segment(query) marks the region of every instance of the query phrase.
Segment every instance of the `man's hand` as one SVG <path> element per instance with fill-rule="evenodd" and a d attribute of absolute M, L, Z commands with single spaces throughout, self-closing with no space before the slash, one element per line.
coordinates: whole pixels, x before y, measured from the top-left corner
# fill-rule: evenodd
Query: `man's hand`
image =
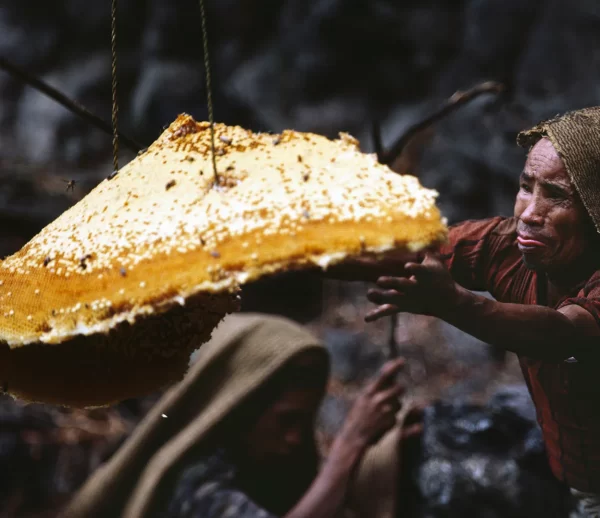
<path fill-rule="evenodd" d="M 356 448 L 363 452 L 367 447 L 376 442 L 390 429 L 396 424 L 396 415 L 400 409 L 400 403 L 399 398 L 403 395 L 405 388 L 402 384 L 398 384 L 394 379 L 405 364 L 404 359 L 397 359 L 386 363 L 383 367 L 380 374 L 373 382 L 369 384 L 355 402 L 345 421 L 340 433 L 336 439 L 338 448 L 342 442 L 347 447 Z"/>
<path fill-rule="evenodd" d="M 405 388 L 394 380 L 403 365 L 403 359 L 386 363 L 378 378 L 368 386 L 356 400 L 333 444 L 322 468 L 308 491 L 284 518 L 331 518 L 340 516 L 347 499 L 351 480 L 357 466 L 369 445 L 375 442 L 396 424 L 396 415 L 400 407 L 399 399 Z M 420 432 L 418 417 L 414 417 L 402 436 L 407 438 L 414 437 Z"/>
<path fill-rule="evenodd" d="M 431 253 L 427 253 L 422 263 L 408 263 L 403 267 L 408 277 L 380 277 L 377 281 L 378 289 L 369 290 L 367 296 L 370 301 L 380 306 L 366 315 L 365 320 L 371 322 L 396 313 L 403 312 L 433 316 L 443 318 L 457 306 L 460 299 L 461 289 L 438 257 Z"/>

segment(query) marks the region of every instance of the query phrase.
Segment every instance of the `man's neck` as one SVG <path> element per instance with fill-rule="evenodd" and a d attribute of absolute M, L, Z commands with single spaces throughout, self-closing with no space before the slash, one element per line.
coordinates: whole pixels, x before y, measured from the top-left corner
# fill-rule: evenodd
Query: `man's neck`
<path fill-rule="evenodd" d="M 580 260 L 566 267 L 559 269 L 555 272 L 545 272 L 548 283 L 548 295 L 549 303 L 556 302 L 561 298 L 569 295 L 583 283 L 589 279 L 600 267 L 597 257 L 585 257 Z"/>

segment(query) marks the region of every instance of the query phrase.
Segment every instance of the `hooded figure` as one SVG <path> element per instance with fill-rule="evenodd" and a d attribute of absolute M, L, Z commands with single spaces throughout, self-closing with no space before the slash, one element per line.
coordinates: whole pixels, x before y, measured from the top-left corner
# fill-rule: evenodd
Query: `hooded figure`
<path fill-rule="evenodd" d="M 317 473 L 318 459 L 313 427 L 316 411 L 325 392 L 329 373 L 328 355 L 321 343 L 303 328 L 283 318 L 250 314 L 229 316 L 195 355 L 189 372 L 182 382 L 172 387 L 153 408 L 118 452 L 92 476 L 70 503 L 64 514 L 65 518 L 123 517 L 130 518 L 185 516 L 283 516 L 297 503 L 313 482 Z M 359 517 L 390 518 L 394 517 L 399 435 L 397 426 L 390 431 L 354 463 L 347 463 L 348 478 L 353 480 L 344 498 L 347 516 Z M 295 437 L 293 424 L 284 430 L 282 423 L 303 422 Z M 273 400 L 281 393 L 293 395 L 276 403 L 273 417 Z M 301 415 L 307 409 L 314 409 L 314 415 Z M 390 403 L 392 415 L 396 414 L 397 408 Z"/>

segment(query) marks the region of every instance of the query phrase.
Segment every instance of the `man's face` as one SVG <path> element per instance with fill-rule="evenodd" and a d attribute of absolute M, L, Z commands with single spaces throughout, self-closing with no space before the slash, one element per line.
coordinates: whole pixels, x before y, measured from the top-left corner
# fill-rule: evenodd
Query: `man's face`
<path fill-rule="evenodd" d="M 316 415 L 323 395 L 321 390 L 314 388 L 295 389 L 285 390 L 260 416 L 252 428 L 248 432 L 245 440 L 249 456 L 260 465 L 276 467 L 297 460 L 303 460 L 300 457 L 314 441 L 314 430 Z"/>
<path fill-rule="evenodd" d="M 549 272 L 558 271 L 574 263 L 583 256 L 589 243 L 589 219 L 582 203 L 569 177 L 563 162 L 549 140 L 543 137 L 531 150 L 520 178 L 520 188 L 516 200 L 514 214 L 517 219 L 518 245 L 525 263 L 529 268 Z"/>

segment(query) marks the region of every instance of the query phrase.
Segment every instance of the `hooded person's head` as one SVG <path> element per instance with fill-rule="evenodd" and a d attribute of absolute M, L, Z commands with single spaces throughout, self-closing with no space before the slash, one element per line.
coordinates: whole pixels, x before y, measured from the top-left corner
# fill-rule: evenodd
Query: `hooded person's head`
<path fill-rule="evenodd" d="M 534 269 L 554 274 L 565 269 L 589 264 L 599 250 L 600 212 L 600 106 L 571 112 L 539 124 L 533 128 L 518 135 L 517 141 L 520 146 L 529 148 L 529 154 L 520 179 L 520 186 L 516 201 L 514 214 L 518 221 L 518 242 L 525 264 Z"/>
<path fill-rule="evenodd" d="M 328 355 L 321 343 L 301 326 L 279 317 L 245 314 L 229 316 L 193 357 L 192 365 L 184 380 L 169 390 L 148 414 L 124 445 L 107 464 L 98 470 L 75 497 L 65 513 L 69 517 L 123 516 L 128 518 L 149 516 L 164 506 L 182 469 L 195 459 L 218 447 L 229 449 L 240 464 L 250 487 L 259 497 L 269 495 L 263 486 L 277 479 L 283 489 L 274 495 L 274 511 L 301 496 L 316 473 L 317 459 L 314 437 L 314 425 L 318 408 L 325 391 L 329 372 Z"/>

